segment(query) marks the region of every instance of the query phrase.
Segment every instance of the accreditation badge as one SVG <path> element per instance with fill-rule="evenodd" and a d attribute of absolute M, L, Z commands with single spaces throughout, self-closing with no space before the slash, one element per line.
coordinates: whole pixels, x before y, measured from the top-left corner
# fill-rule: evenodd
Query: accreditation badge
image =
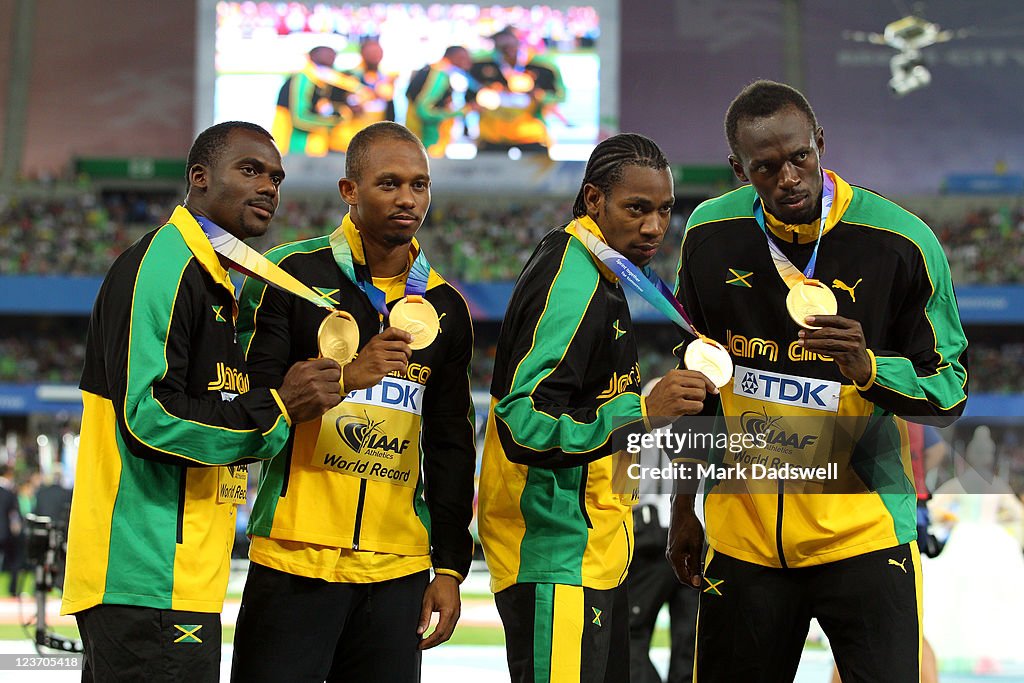
<path fill-rule="evenodd" d="M 723 463 L 742 471 L 747 490 L 770 492 L 777 487 L 778 479 L 770 475 L 783 470 L 794 472 L 810 472 L 826 467 L 832 458 L 841 386 L 839 382 L 772 372 L 736 365 L 733 384 L 722 389 L 722 403 L 731 442 L 743 444 L 741 448 L 726 449 Z M 796 476 L 788 481 L 787 490 L 791 492 L 811 491 L 825 482 L 814 480 L 810 475 L 804 479 Z"/>
<path fill-rule="evenodd" d="M 247 479 L 248 471 L 246 465 L 234 465 L 218 468 L 217 502 L 238 505 L 247 504 Z"/>
<path fill-rule="evenodd" d="M 385 377 L 376 386 L 350 392 L 345 399 L 322 417 L 316 444 L 309 465 L 332 473 L 414 489 L 419 478 L 421 413 L 424 386 L 405 379 Z"/>

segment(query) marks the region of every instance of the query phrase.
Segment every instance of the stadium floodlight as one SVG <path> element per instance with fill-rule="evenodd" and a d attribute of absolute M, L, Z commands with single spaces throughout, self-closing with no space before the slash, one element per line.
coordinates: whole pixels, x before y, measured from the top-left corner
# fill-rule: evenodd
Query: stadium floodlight
<path fill-rule="evenodd" d="M 891 78 L 888 84 L 890 91 L 898 97 L 928 86 L 931 81 L 930 71 L 925 67 L 921 55 L 921 49 L 968 34 L 965 30 L 957 31 L 943 30 L 935 23 L 914 15 L 909 15 L 885 25 L 882 33 L 855 31 L 844 31 L 844 37 L 852 40 L 890 47 L 898 52 L 890 59 Z"/>
<path fill-rule="evenodd" d="M 903 52 L 919 50 L 934 44 L 947 41 L 954 37 L 953 31 L 941 30 L 937 24 L 928 21 L 920 17 L 911 15 L 890 23 L 885 27 L 880 41 L 872 41 L 887 45 Z"/>
<path fill-rule="evenodd" d="M 929 85 L 931 81 L 931 74 L 924 64 L 919 52 L 915 49 L 909 49 L 895 54 L 890 61 L 891 78 L 888 84 L 891 92 L 899 97 Z"/>

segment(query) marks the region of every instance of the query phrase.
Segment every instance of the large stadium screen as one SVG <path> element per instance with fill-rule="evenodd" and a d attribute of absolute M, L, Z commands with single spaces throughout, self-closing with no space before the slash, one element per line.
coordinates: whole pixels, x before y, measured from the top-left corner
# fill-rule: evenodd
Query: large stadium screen
<path fill-rule="evenodd" d="M 212 23 L 212 99 L 199 97 L 198 127 L 233 119 L 255 121 L 273 132 L 283 152 L 293 158 L 341 157 L 354 133 L 372 122 L 387 119 L 404 123 L 420 136 L 434 158 L 471 159 L 499 155 L 512 159 L 541 154 L 555 160 L 586 160 L 597 141 L 616 131 L 617 3 L 603 0 L 571 4 L 557 0 L 529 6 L 456 3 L 285 3 L 200 0 L 200 89 L 210 86 L 202 64 L 210 57 L 202 22 Z M 315 168 L 304 162 L 299 168 Z"/>

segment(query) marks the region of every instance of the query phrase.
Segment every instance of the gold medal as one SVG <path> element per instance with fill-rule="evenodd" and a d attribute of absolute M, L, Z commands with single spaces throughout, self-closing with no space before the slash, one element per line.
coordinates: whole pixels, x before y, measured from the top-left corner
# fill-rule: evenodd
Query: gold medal
<path fill-rule="evenodd" d="M 317 336 L 318 344 L 322 357 L 331 358 L 343 366 L 350 362 L 357 353 L 359 341 L 359 328 L 354 318 L 348 312 L 336 310 L 328 315 L 320 325 Z"/>
<path fill-rule="evenodd" d="M 389 316 L 390 324 L 409 333 L 413 338 L 410 347 L 414 350 L 419 350 L 427 347 L 435 340 L 440 330 L 439 316 L 432 304 L 418 295 L 409 295 L 396 303 L 392 309 Z"/>
<path fill-rule="evenodd" d="M 684 355 L 684 364 L 687 369 L 701 372 L 719 388 L 729 383 L 733 378 L 733 362 L 727 350 L 720 344 L 708 338 L 700 337 L 689 344 L 686 348 Z"/>
<path fill-rule="evenodd" d="M 476 102 L 481 108 L 489 111 L 493 111 L 499 108 L 501 103 L 501 96 L 494 88 L 485 88 L 476 93 Z"/>
<path fill-rule="evenodd" d="M 506 80 L 508 84 L 508 88 L 511 92 L 522 93 L 527 93 L 533 90 L 535 86 L 535 79 L 528 73 L 512 73 L 507 76 Z"/>
<path fill-rule="evenodd" d="M 834 294 L 828 287 L 813 279 L 806 279 L 791 288 L 786 299 L 786 307 L 792 319 L 799 325 L 807 329 L 822 329 L 817 327 L 806 324 L 804 319 L 808 316 L 821 315 L 836 315 L 838 310 L 838 303 Z"/>

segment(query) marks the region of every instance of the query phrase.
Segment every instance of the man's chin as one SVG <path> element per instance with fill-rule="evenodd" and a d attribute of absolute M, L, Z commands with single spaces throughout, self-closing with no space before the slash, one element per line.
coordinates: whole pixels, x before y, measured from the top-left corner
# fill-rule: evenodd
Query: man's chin
<path fill-rule="evenodd" d="M 774 216 L 787 225 L 800 225 L 816 223 L 819 216 L 810 212 L 792 212 L 784 210 L 781 207 L 777 212 L 773 212 Z"/>
<path fill-rule="evenodd" d="M 269 221 L 264 224 L 247 224 L 243 225 L 243 236 L 240 238 L 244 240 L 260 237 L 267 233 L 270 226 Z"/>
<path fill-rule="evenodd" d="M 384 240 L 388 245 L 396 247 L 410 244 L 413 238 L 413 235 L 397 234 L 389 234 L 384 236 Z"/>

